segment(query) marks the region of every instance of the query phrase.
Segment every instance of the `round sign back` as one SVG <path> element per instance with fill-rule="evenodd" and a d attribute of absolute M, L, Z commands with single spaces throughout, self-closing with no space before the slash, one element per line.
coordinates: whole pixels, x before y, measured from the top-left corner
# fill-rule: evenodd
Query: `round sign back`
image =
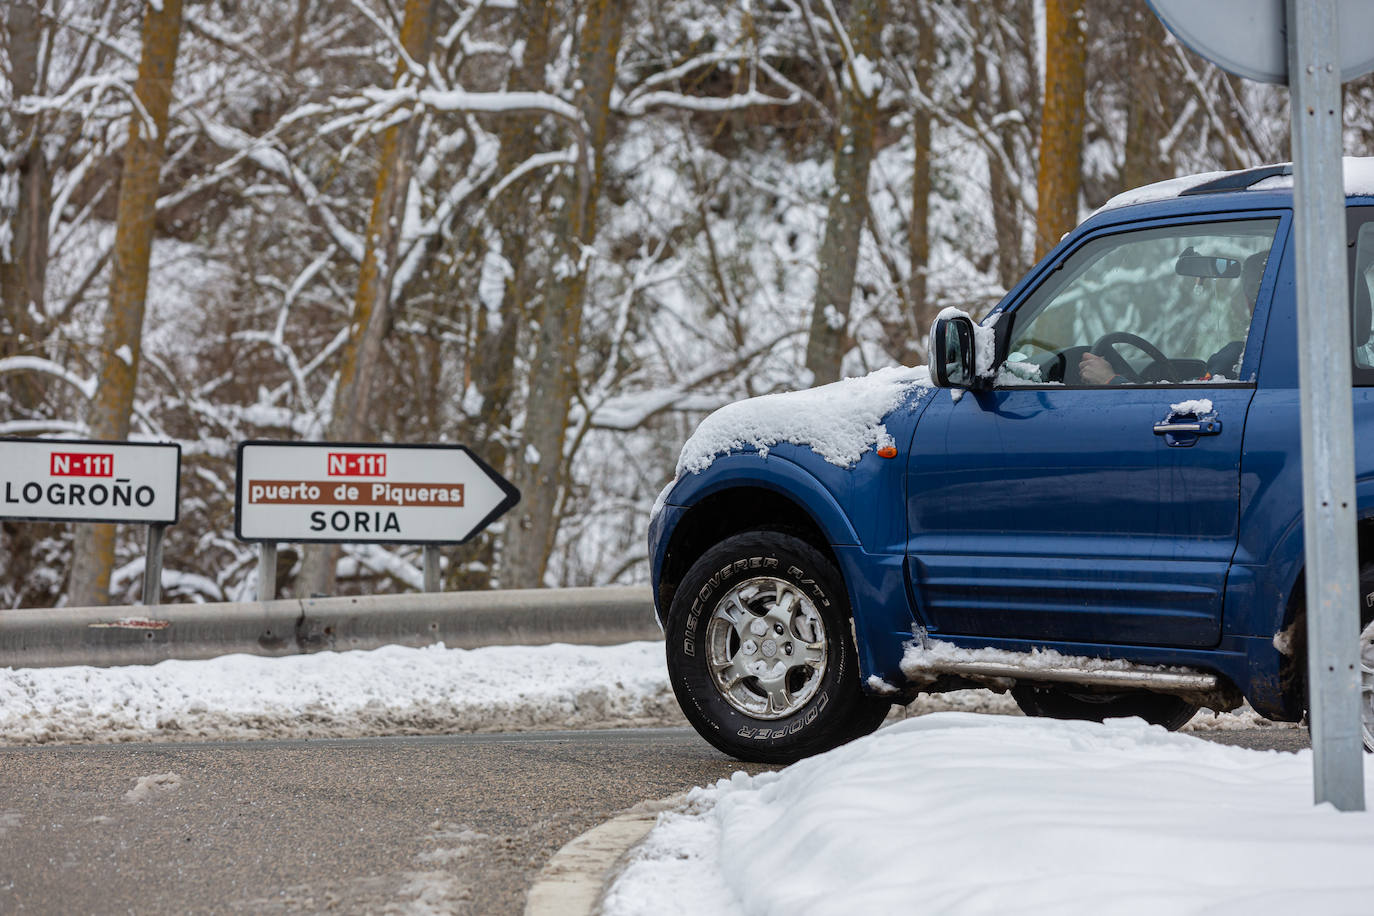
<path fill-rule="evenodd" d="M 1285 0 L 1147 0 L 1155 13 L 1184 45 L 1228 71 L 1243 77 L 1265 82 L 1284 84 L 1288 83 L 1288 58 Z M 1342 81 L 1349 81 L 1374 70 L 1374 45 L 1368 38 L 1374 31 L 1374 4 L 1366 0 L 1335 0 L 1338 22 Z"/>

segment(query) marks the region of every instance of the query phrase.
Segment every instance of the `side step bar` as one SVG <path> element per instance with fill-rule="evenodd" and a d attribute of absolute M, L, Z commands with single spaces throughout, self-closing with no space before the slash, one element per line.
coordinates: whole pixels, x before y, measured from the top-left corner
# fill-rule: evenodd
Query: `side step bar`
<path fill-rule="evenodd" d="M 1016 665 L 1011 663 L 979 660 L 932 659 L 921 661 L 920 674 L 961 676 L 977 680 L 1003 680 L 1055 682 L 1122 689 L 1144 689 L 1159 693 L 1191 696 L 1216 693 L 1219 685 L 1217 676 L 1209 673 L 1172 671 L 1131 664 L 1110 668 L 1082 668 L 1063 666 Z"/>

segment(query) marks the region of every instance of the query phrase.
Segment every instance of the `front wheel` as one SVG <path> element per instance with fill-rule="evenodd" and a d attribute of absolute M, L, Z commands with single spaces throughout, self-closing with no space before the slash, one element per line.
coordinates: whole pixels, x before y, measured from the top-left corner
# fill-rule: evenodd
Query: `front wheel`
<path fill-rule="evenodd" d="M 825 556 L 803 540 L 774 531 L 754 531 L 730 537 L 706 552 L 691 568 L 677 589 L 669 614 L 666 638 L 667 667 L 674 692 L 688 720 L 705 739 L 727 754 L 749 762 L 788 763 L 829 749 L 877 729 L 891 703 L 862 693 L 855 649 L 849 637 L 849 605 L 839 572 Z"/>
<path fill-rule="evenodd" d="M 1095 693 L 1075 690 L 1065 685 L 1021 683 L 1011 689 L 1013 699 L 1026 715 L 1062 719 L 1075 719 L 1101 722 L 1108 718 L 1139 717 L 1152 724 L 1161 725 L 1172 732 L 1189 721 L 1200 707 L 1180 697 L 1143 691 L 1132 691 L 1117 693 Z"/>

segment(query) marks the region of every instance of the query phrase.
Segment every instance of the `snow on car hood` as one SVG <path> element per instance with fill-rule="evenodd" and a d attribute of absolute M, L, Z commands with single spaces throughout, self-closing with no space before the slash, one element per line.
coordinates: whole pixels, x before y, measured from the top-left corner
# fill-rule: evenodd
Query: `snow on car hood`
<path fill-rule="evenodd" d="M 782 442 L 806 446 L 829 463 L 845 468 L 853 466 L 868 450 L 894 445 L 882 420 L 905 402 L 914 393 L 919 394 L 932 387 L 928 368 L 895 367 L 878 370 L 864 377 L 851 378 L 812 389 L 763 396 L 729 404 L 706 417 L 684 446 L 677 465 L 677 476 L 703 471 L 720 455 L 752 446 L 764 457 L 770 448 Z"/>

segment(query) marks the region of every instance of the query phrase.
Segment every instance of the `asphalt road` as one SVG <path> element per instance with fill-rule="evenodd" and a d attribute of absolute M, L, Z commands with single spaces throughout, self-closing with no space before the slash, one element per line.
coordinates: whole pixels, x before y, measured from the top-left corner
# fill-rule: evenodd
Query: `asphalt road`
<path fill-rule="evenodd" d="M 761 771 L 720 755 L 688 729 L 633 730 L 341 740 L 14 748 L 0 750 L 0 913 L 435 913 L 520 914 L 527 888 L 549 857 L 574 836 L 641 800 L 663 798 L 743 769 Z M 1306 730 L 1258 729 L 1205 735 L 1245 746 L 1290 749 L 1306 745 Z"/>
<path fill-rule="evenodd" d="M 0 913 L 284 913 L 334 911 L 346 913 L 520 913 L 528 885 L 552 853 L 576 835 L 642 800 L 669 796 L 744 768 L 684 729 L 661 729 L 345 740 L 17 748 L 0 750 Z"/>

